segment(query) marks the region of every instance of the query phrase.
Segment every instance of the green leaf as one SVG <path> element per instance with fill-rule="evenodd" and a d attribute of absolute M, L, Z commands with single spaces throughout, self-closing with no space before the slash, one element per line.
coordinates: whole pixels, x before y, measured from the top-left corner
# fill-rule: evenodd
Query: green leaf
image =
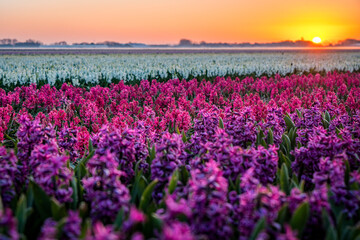
<path fill-rule="evenodd" d="M 330 124 L 324 117 L 322 120 L 323 123 L 323 127 L 326 129 L 328 129 Z"/>
<path fill-rule="evenodd" d="M 220 116 L 219 119 L 219 127 L 222 129 L 224 129 L 224 123 L 222 118 Z"/>
<path fill-rule="evenodd" d="M 237 193 L 240 194 L 241 192 L 240 184 L 241 178 L 241 174 L 238 174 L 238 175 L 235 182 L 235 188 Z"/>
<path fill-rule="evenodd" d="M 66 210 L 65 206 L 59 203 L 55 198 L 51 198 L 51 208 L 52 218 L 57 221 L 67 216 L 66 211 Z"/>
<path fill-rule="evenodd" d="M 85 175 L 86 177 L 87 171 L 87 170 L 83 162 L 79 162 L 77 166 L 75 168 L 74 173 L 76 177 L 78 182 L 81 182 L 81 180 Z"/>
<path fill-rule="evenodd" d="M 273 132 L 271 128 L 269 128 L 268 132 L 267 141 L 269 145 L 275 144 L 274 143 L 274 139 Z"/>
<path fill-rule="evenodd" d="M 289 138 L 286 134 L 283 134 L 282 137 L 283 143 L 285 146 L 288 154 L 290 154 L 291 148 L 291 142 Z"/>
<path fill-rule="evenodd" d="M 285 192 L 288 196 L 290 192 L 289 181 L 289 176 L 286 164 L 284 163 L 283 162 L 280 172 L 280 184 L 281 190 Z"/>
<path fill-rule="evenodd" d="M 139 208 L 143 211 L 145 212 L 147 207 L 149 205 L 152 198 L 152 193 L 155 187 L 159 180 L 155 179 L 147 186 L 142 195 L 140 201 Z"/>
<path fill-rule="evenodd" d="M 295 127 L 291 129 L 289 133 L 289 137 L 291 145 L 291 149 L 294 149 L 296 145 L 297 129 L 296 127 Z"/>
<path fill-rule="evenodd" d="M 32 207 L 33 205 L 34 199 L 34 195 L 33 191 L 31 187 L 28 187 L 26 194 L 27 204 L 27 206 Z"/>
<path fill-rule="evenodd" d="M 263 218 L 259 219 L 254 228 L 249 239 L 251 240 L 255 240 L 259 234 L 264 228 L 265 230 L 266 224 L 265 217 L 261 217 Z"/>
<path fill-rule="evenodd" d="M 335 228 L 333 227 L 329 227 L 327 230 L 326 236 L 325 240 L 337 240 L 338 238 L 337 239 L 337 234 Z"/>
<path fill-rule="evenodd" d="M 176 133 L 180 135 L 181 134 L 177 125 L 175 129 L 176 131 Z"/>
<path fill-rule="evenodd" d="M 278 216 L 276 222 L 280 223 L 282 225 L 285 221 L 287 218 L 289 212 L 288 209 L 288 204 L 284 204 L 281 208 L 278 213 Z"/>
<path fill-rule="evenodd" d="M 237 189 L 236 188 L 236 187 L 230 176 L 228 178 L 228 184 L 229 182 L 228 187 L 228 192 L 230 192 Z"/>
<path fill-rule="evenodd" d="M 124 211 L 122 208 L 118 213 L 114 222 L 114 230 L 117 231 L 121 229 L 122 224 L 124 220 Z"/>
<path fill-rule="evenodd" d="M 187 138 L 185 133 L 186 132 L 182 131 L 182 140 L 185 144 L 187 142 Z"/>
<path fill-rule="evenodd" d="M 179 173 L 177 168 L 173 173 L 171 178 L 169 184 L 168 190 L 169 194 L 172 194 L 176 188 L 179 180 Z"/>
<path fill-rule="evenodd" d="M 325 112 L 324 116 L 328 123 L 329 122 L 330 124 L 331 118 L 329 113 L 326 109 Z"/>
<path fill-rule="evenodd" d="M 156 156 L 155 144 L 151 149 L 149 154 L 150 158 L 150 164 L 149 162 L 150 166 L 152 162 L 155 158 Z"/>
<path fill-rule="evenodd" d="M 62 239 L 63 231 L 63 229 L 67 220 L 67 218 L 65 217 L 59 220 L 56 226 L 57 231 L 56 229 L 56 239 Z"/>
<path fill-rule="evenodd" d="M 71 181 L 71 186 L 73 190 L 72 199 L 73 200 L 71 204 L 71 208 L 74 210 L 78 209 L 77 208 L 77 205 L 79 201 L 78 185 L 77 180 L 74 176 Z"/>
<path fill-rule="evenodd" d="M 180 169 L 180 173 L 181 181 L 184 185 L 184 187 L 187 183 L 190 176 L 189 172 L 188 171 L 185 166 L 181 166 Z"/>
<path fill-rule="evenodd" d="M 322 218 L 323 226 L 325 230 L 329 228 L 329 227 L 333 227 L 332 221 L 327 210 L 323 209 L 322 210 Z"/>
<path fill-rule="evenodd" d="M 93 144 L 91 139 L 89 139 L 89 146 L 88 144 L 89 149 L 89 153 L 94 151 L 94 149 Z"/>
<path fill-rule="evenodd" d="M 139 203 L 141 196 L 146 188 L 147 182 L 145 178 L 142 174 L 142 170 L 141 170 L 136 174 L 135 179 L 131 192 L 131 202 L 137 204 Z"/>
<path fill-rule="evenodd" d="M 51 202 L 49 197 L 39 185 L 32 181 L 31 180 L 29 184 L 33 191 L 35 197 L 34 198 L 34 202 L 36 209 L 39 213 L 42 218 L 43 219 L 47 219 L 45 218 L 51 217 Z"/>
<path fill-rule="evenodd" d="M 85 157 L 82 159 L 81 159 L 79 163 L 82 163 L 85 167 L 90 158 L 92 158 L 95 152 L 93 151 L 95 150 L 89 151 L 89 154 Z"/>
<path fill-rule="evenodd" d="M 308 202 L 304 202 L 296 209 L 290 221 L 291 228 L 298 231 L 298 235 L 301 236 L 301 234 L 308 220 L 310 213 L 310 209 L 309 204 Z"/>
<path fill-rule="evenodd" d="M 297 109 L 296 110 L 297 114 L 300 119 L 302 118 L 302 116 L 301 112 Z"/>
<path fill-rule="evenodd" d="M 90 230 L 91 232 L 91 221 L 90 219 L 86 219 L 86 221 L 85 219 L 81 227 L 81 234 L 79 238 L 82 239 L 84 239 L 87 235 Z"/>
<path fill-rule="evenodd" d="M 21 235 L 23 233 L 25 228 L 27 217 L 27 203 L 26 198 L 24 194 L 22 194 L 19 199 L 17 204 L 16 211 L 16 215 L 18 227 L 18 231 Z"/>
<path fill-rule="evenodd" d="M 295 125 L 291 119 L 287 114 L 284 118 L 287 128 L 287 131 L 291 130 L 290 129 L 295 127 Z"/>

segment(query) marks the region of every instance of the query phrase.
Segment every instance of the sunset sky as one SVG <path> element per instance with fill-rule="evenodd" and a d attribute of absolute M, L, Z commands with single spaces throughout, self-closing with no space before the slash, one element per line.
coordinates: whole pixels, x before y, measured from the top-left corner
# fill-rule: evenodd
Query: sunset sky
<path fill-rule="evenodd" d="M 254 0 L 250 1 L 238 0 L 113 0 L 0 0 L 0 38 L 16 38 L 21 41 L 31 38 L 47 43 L 64 40 L 70 43 L 86 41 L 91 42 L 98 42 L 107 40 L 121 42 L 168 43 L 176 43 L 183 37 L 197 42 L 203 41 L 212 42 L 269 42 L 285 40 L 297 40 L 302 38 L 310 40 L 317 36 L 325 42 L 335 42 L 348 38 L 360 39 L 360 0 L 322 0 L 318 1 L 310 0 Z"/>

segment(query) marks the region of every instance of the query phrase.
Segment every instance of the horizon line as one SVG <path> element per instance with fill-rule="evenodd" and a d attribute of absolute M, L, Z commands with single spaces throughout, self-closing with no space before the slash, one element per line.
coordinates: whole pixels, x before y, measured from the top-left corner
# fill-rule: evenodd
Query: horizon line
<path fill-rule="evenodd" d="M 308 43 L 318 47 L 322 47 L 331 46 L 343 43 L 347 41 L 353 41 L 360 44 L 360 39 L 352 38 L 348 38 L 336 41 L 337 42 L 324 41 L 320 43 L 315 43 L 310 40 L 306 40 L 303 38 L 296 40 L 289 40 L 289 39 L 277 41 L 267 42 L 260 42 L 256 41 L 250 42 L 251 41 L 239 42 L 224 42 L 220 41 L 216 42 L 207 42 L 206 40 L 198 41 L 192 41 L 191 39 L 183 38 L 179 39 L 178 43 L 150 43 L 139 41 L 135 41 L 119 42 L 115 40 L 91 41 L 76 41 L 70 42 L 65 40 L 61 40 L 53 42 L 46 43 L 41 40 L 37 40 L 33 38 L 29 38 L 25 40 L 19 40 L 16 38 L 6 37 L 0 39 L 0 41 L 5 40 L 16 41 L 16 43 L 35 43 L 39 44 L 43 46 L 57 46 L 62 43 L 64 46 L 79 45 L 83 44 L 92 45 L 105 45 L 110 43 L 117 44 L 141 44 L 145 45 L 172 46 L 177 46 L 186 45 L 190 46 L 194 45 L 211 44 L 216 44 L 239 45 L 243 45 L 247 44 L 251 45 L 262 44 L 262 45 L 269 44 L 294 43 Z M 0 45 L 15 45 L 13 44 L 0 44 Z M 181 43 L 182 41 L 186 41 L 186 43 Z"/>

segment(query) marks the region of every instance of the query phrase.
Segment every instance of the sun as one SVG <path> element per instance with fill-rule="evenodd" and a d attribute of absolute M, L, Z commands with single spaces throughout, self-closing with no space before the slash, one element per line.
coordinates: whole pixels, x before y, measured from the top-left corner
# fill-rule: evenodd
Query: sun
<path fill-rule="evenodd" d="M 313 43 L 317 44 L 321 43 L 321 38 L 319 37 L 314 37 L 312 40 Z"/>

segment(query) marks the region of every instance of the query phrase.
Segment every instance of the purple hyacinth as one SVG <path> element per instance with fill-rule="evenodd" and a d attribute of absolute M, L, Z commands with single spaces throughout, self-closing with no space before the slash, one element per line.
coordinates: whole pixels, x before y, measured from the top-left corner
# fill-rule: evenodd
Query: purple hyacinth
<path fill-rule="evenodd" d="M 285 123 L 283 114 L 281 109 L 275 108 L 271 108 L 268 112 L 266 119 L 266 122 L 261 126 L 265 136 L 267 137 L 268 135 L 268 129 L 272 129 L 273 132 L 274 142 L 277 145 L 281 143 L 282 141 L 282 136 L 286 128 L 286 124 Z"/>
<path fill-rule="evenodd" d="M 297 174 L 301 175 L 301 179 L 305 181 L 307 187 L 309 187 L 312 181 L 313 174 L 319 170 L 320 159 L 323 157 L 329 157 L 331 158 L 338 154 L 342 153 L 349 145 L 349 142 L 343 141 L 335 135 L 331 133 L 327 134 L 320 130 L 313 134 L 309 137 L 309 141 L 306 147 L 302 147 L 299 149 L 295 149 L 295 160 L 292 164 L 293 171 Z"/>
<path fill-rule="evenodd" d="M 77 131 L 78 130 L 65 127 L 59 132 L 58 144 L 61 151 L 65 155 L 66 152 L 68 152 L 70 157 L 71 162 L 75 162 L 79 157 L 79 153 L 75 150 L 75 146 L 77 142 L 77 137 L 76 139 L 77 133 Z"/>
<path fill-rule="evenodd" d="M 56 239 L 57 235 L 57 222 L 50 218 L 49 218 L 47 219 L 46 219 L 41 229 L 40 236 L 39 235 L 39 240 L 51 240 Z"/>
<path fill-rule="evenodd" d="M 191 226 L 191 231 L 199 237 L 204 236 L 209 239 L 214 239 L 229 238 L 232 234 L 232 230 L 230 226 L 231 222 L 230 213 L 232 210 L 232 206 L 227 201 L 227 194 L 228 184 L 226 179 L 222 176 L 222 172 L 215 161 L 210 160 L 203 169 L 196 169 L 191 171 L 191 178 L 189 181 L 189 193 L 188 206 L 192 209 Z"/>
<path fill-rule="evenodd" d="M 224 120 L 224 124 L 226 133 L 233 137 L 233 146 L 240 146 L 244 148 L 254 145 L 257 135 L 256 126 L 256 122 L 251 116 L 251 108 L 246 108 L 239 112 L 228 113 Z"/>
<path fill-rule="evenodd" d="M 254 170 L 255 175 L 263 185 L 270 184 L 274 182 L 276 175 L 277 168 L 278 162 L 278 156 L 277 152 L 278 148 L 277 149 L 274 145 L 270 145 L 268 149 L 266 149 L 262 146 L 261 145 L 256 149 L 252 149 L 253 158 L 254 164 Z"/>
<path fill-rule="evenodd" d="M 311 128 L 319 126 L 322 124 L 322 113 L 318 107 L 316 106 L 315 106 L 308 109 L 304 108 L 300 110 L 302 117 L 302 118 L 295 117 L 293 120 L 297 128 Z M 296 115 L 296 113 L 293 114 Z"/>
<path fill-rule="evenodd" d="M 344 181 L 345 171 L 345 161 L 348 159 L 345 153 L 337 155 L 332 159 L 328 157 L 321 159 L 319 167 L 319 171 L 314 174 L 314 180 L 315 186 L 320 186 L 324 184 L 329 184 L 331 190 L 333 194 L 332 199 L 334 200 L 335 204 L 344 205 L 344 209 L 343 210 L 348 216 L 350 219 L 356 215 L 359 208 L 360 200 L 357 196 L 357 191 L 350 189 L 346 186 Z"/>
<path fill-rule="evenodd" d="M 41 229 L 39 240 L 50 240 L 55 239 L 74 240 L 79 239 L 79 238 L 81 234 L 81 221 L 82 221 L 77 212 L 73 211 L 69 211 L 69 215 L 64 219 L 62 220 L 64 221 L 63 226 L 60 233 L 58 228 L 59 224 L 51 218 L 46 219 Z"/>
<path fill-rule="evenodd" d="M 157 211 L 157 215 L 165 222 L 170 222 L 176 219 L 180 216 L 184 216 L 188 218 L 190 218 L 192 214 L 192 212 L 190 208 L 186 199 L 182 198 L 180 198 L 177 202 L 176 200 L 176 196 L 177 195 L 173 194 L 172 195 L 168 195 L 165 200 L 166 207 L 166 211 L 165 209 L 160 209 Z"/>
<path fill-rule="evenodd" d="M 95 154 L 89 161 L 87 165 L 91 176 L 87 178 L 83 179 L 83 183 L 85 192 L 84 198 L 91 204 L 91 215 L 94 220 L 101 220 L 113 222 L 118 212 L 122 209 L 127 213 L 129 209 L 129 202 L 130 198 L 129 191 L 121 182 L 119 178 L 123 175 L 121 171 L 117 170 L 118 165 L 114 155 L 108 151 L 103 155 Z"/>
<path fill-rule="evenodd" d="M 12 199 L 14 198 L 15 194 L 15 189 L 14 184 L 15 178 L 17 171 L 17 159 L 12 151 L 8 153 L 7 152 L 5 148 L 6 147 L 0 147 L 0 188 L 1 198 L 4 205 L 8 206 Z"/>
<path fill-rule="evenodd" d="M 128 218 L 123 224 L 122 227 L 122 234 L 128 236 L 130 236 L 132 232 L 136 229 L 136 226 L 145 222 L 146 220 L 146 218 L 145 214 L 138 210 L 135 206 L 131 206 Z"/>
<path fill-rule="evenodd" d="M 329 211 L 330 209 L 330 205 L 328 201 L 328 191 L 327 186 L 324 184 L 320 186 L 317 186 L 309 195 L 310 213 L 310 217 L 306 225 L 305 230 L 303 234 L 305 239 L 320 239 L 325 233 L 323 232 L 322 223 L 322 210 Z"/>
<path fill-rule="evenodd" d="M 180 158 L 183 150 L 183 143 L 181 135 L 175 134 L 171 134 L 167 132 L 162 135 L 162 136 L 158 143 L 156 143 L 156 156 L 153 160 L 151 166 L 151 180 L 157 179 L 159 181 L 153 193 L 153 197 L 157 200 L 162 199 L 163 195 L 162 191 L 164 187 L 169 180 L 170 175 L 171 176 L 175 169 L 182 165 Z"/>
<path fill-rule="evenodd" d="M 11 210 L 9 208 L 5 208 L 0 210 L 0 239 L 5 239 L 3 240 L 12 239 L 19 239 L 20 236 L 19 235 L 17 231 L 17 223 L 16 219 L 13 215 Z"/>
<path fill-rule="evenodd" d="M 308 201 L 308 197 L 306 193 L 301 192 L 301 190 L 297 188 L 293 188 L 290 193 L 290 194 L 287 199 L 287 201 L 289 205 L 289 209 L 292 214 L 295 211 L 299 205 L 306 201 Z"/>
<path fill-rule="evenodd" d="M 194 134 L 199 136 L 203 141 L 210 140 L 212 140 L 210 138 L 214 135 L 216 130 L 219 126 L 219 118 L 218 114 L 214 111 L 209 111 L 211 112 L 201 112 L 200 115 L 200 119 L 196 119 L 194 125 Z"/>
<path fill-rule="evenodd" d="M 105 226 L 100 222 L 96 222 L 93 226 L 92 228 L 93 234 L 89 236 L 86 237 L 86 239 L 91 240 L 119 240 L 120 238 L 120 236 L 115 232 L 114 231 L 112 226 Z"/>
<path fill-rule="evenodd" d="M 29 162 L 31 154 L 34 149 L 36 145 L 43 144 L 55 144 L 56 136 L 54 129 L 50 126 L 46 127 L 41 126 L 38 120 L 31 121 L 27 115 L 20 115 L 18 121 L 20 124 L 17 134 L 19 140 L 18 147 L 18 151 L 17 156 L 20 164 L 18 166 L 19 170 L 17 178 L 17 187 L 21 188 L 28 183 L 27 177 L 31 174 L 32 170 Z"/>
<path fill-rule="evenodd" d="M 139 168 L 147 172 L 148 166 L 146 161 L 146 157 L 148 153 L 146 142 L 145 138 L 141 134 L 140 130 L 126 129 L 121 133 L 118 131 L 109 132 L 108 128 L 103 128 L 100 133 L 97 137 L 97 147 L 96 153 L 100 155 L 105 154 L 108 150 L 113 153 L 115 158 L 119 165 L 121 170 L 127 174 L 120 179 L 126 183 L 130 183 L 134 175 L 134 166 L 137 161 L 139 161 Z"/>
<path fill-rule="evenodd" d="M 238 230 L 240 234 L 240 239 L 247 239 L 252 232 L 257 222 L 261 217 L 265 217 L 267 222 L 271 225 L 276 219 L 279 211 L 285 201 L 285 194 L 278 189 L 278 188 L 274 186 L 269 186 L 269 188 L 259 186 L 254 190 L 247 191 L 239 195 L 239 203 L 234 209 L 234 217 L 233 215 L 234 223 L 238 226 Z"/>
<path fill-rule="evenodd" d="M 298 240 L 297 236 L 297 232 L 291 229 L 292 228 L 288 225 L 285 225 L 284 228 L 285 228 L 285 232 L 281 232 L 281 230 L 279 229 L 271 229 L 269 228 L 259 234 L 256 238 L 256 240 L 268 240 L 272 239 L 281 240 Z"/>
<path fill-rule="evenodd" d="M 274 181 L 275 179 L 278 162 L 277 148 L 272 145 L 266 150 L 262 145 L 257 148 L 244 149 L 238 146 L 232 146 L 232 137 L 225 133 L 223 129 L 219 129 L 214 133 L 214 138 L 216 141 L 203 144 L 199 154 L 204 154 L 199 158 L 194 158 L 191 162 L 192 168 L 201 168 L 204 162 L 208 162 L 211 158 L 220 164 L 225 178 L 230 178 L 234 183 L 237 177 L 251 167 L 254 167 L 254 176 L 259 179 L 261 183 L 265 185 Z"/>
<path fill-rule="evenodd" d="M 78 212 L 73 211 L 69 211 L 69 213 L 67 217 L 66 218 L 64 226 L 63 226 L 61 239 L 67 239 L 72 240 L 79 239 L 81 232 L 81 223 L 82 221 L 80 217 L 79 216 Z"/>
<path fill-rule="evenodd" d="M 71 195 L 72 197 L 73 190 L 70 186 L 70 182 L 72 178 L 73 172 L 68 169 L 66 165 L 68 158 L 67 156 L 59 156 L 56 149 L 52 145 L 37 145 L 34 149 L 31 155 L 30 159 L 30 163 L 33 168 L 33 172 L 34 180 L 48 195 L 53 196 L 60 202 L 63 203 L 72 201 Z"/>
<path fill-rule="evenodd" d="M 240 188 L 242 192 L 253 191 L 255 191 L 260 183 L 258 179 L 256 178 L 254 173 L 255 171 L 254 167 L 252 167 L 245 171 L 245 172 L 241 177 Z"/>
<path fill-rule="evenodd" d="M 164 228 L 163 226 L 162 234 L 160 238 L 162 240 L 193 240 L 196 238 L 192 235 L 190 226 L 186 223 L 177 221 L 173 221 L 169 223 L 165 223 Z"/>
<path fill-rule="evenodd" d="M 215 141 L 213 137 L 216 133 L 216 132 L 219 127 L 219 117 L 217 113 L 213 111 L 209 111 L 211 112 L 200 112 L 199 114 L 200 118 L 198 119 L 194 119 L 194 134 L 193 134 L 187 147 L 186 147 L 189 152 L 192 152 L 186 157 L 190 159 L 194 156 L 198 154 L 201 149 L 201 145 L 206 143 L 210 141 L 210 142 L 214 142 Z"/>

